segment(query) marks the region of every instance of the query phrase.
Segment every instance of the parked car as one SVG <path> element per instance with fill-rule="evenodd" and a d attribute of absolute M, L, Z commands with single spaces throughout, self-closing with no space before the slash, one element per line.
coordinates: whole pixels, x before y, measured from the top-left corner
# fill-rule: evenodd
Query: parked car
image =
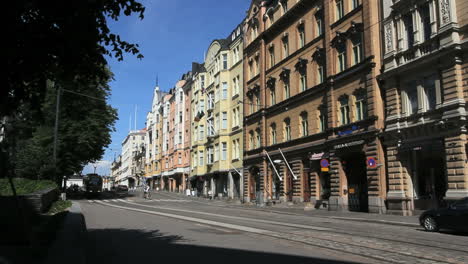
<path fill-rule="evenodd" d="M 468 197 L 466 197 L 457 201 L 446 208 L 428 210 L 421 214 L 420 219 L 419 217 L 420 224 L 426 230 L 432 232 L 436 232 L 440 229 L 448 229 L 464 231 L 468 231 Z"/>
<path fill-rule="evenodd" d="M 124 185 L 118 185 L 117 188 L 117 192 L 128 192 L 128 187 Z"/>

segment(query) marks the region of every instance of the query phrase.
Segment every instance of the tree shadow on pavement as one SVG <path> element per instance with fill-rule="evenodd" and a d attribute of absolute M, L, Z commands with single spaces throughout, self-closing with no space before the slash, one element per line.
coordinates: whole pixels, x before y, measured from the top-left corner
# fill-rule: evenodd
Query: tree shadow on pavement
<path fill-rule="evenodd" d="M 213 247 L 190 245 L 190 241 L 185 240 L 183 237 L 163 234 L 158 231 L 149 231 L 122 229 L 88 229 L 87 254 L 87 264 L 94 264 L 111 263 L 115 264 L 132 263 L 172 263 L 176 264 L 181 263 L 187 264 L 188 263 L 254 263 L 254 262 L 271 264 L 278 263 L 284 264 L 327 263 L 333 264 L 344 263 L 354 263 L 350 262 L 337 261 L 318 258 L 305 257 L 275 253 L 261 252 L 224 248 L 222 244 L 217 247 Z"/>

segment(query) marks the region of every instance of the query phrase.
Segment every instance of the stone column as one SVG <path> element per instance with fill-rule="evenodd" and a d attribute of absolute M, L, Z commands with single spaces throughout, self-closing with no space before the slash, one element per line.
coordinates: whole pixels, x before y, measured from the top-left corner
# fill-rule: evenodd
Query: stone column
<path fill-rule="evenodd" d="M 467 142 L 467 134 L 462 134 L 455 136 L 445 138 L 446 158 L 447 175 L 448 185 L 448 189 L 446 193 L 445 200 L 454 200 L 462 198 L 468 196 L 468 169 L 466 164 L 468 160 L 467 155 L 467 150 L 466 146 Z"/>

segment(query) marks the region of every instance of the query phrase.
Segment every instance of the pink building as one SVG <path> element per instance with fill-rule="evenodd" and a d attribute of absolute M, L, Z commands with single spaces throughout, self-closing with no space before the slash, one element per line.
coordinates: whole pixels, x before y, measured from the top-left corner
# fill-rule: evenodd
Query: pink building
<path fill-rule="evenodd" d="M 190 167 L 190 94 L 190 85 L 187 84 L 191 81 L 191 71 L 183 76 L 169 92 L 165 100 L 165 104 L 163 117 L 164 121 L 162 135 L 163 140 L 162 165 L 163 165 L 162 174 L 163 179 L 161 188 L 172 192 L 184 192 L 187 188 L 187 183 Z"/>

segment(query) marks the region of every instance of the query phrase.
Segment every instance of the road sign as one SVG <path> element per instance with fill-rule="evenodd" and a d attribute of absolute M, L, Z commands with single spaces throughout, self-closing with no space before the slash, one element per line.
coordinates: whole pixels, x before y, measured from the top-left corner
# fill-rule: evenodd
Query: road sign
<path fill-rule="evenodd" d="M 328 159 L 322 159 L 320 162 L 321 167 L 324 168 L 328 168 L 330 164 L 329 163 Z"/>
<path fill-rule="evenodd" d="M 367 163 L 368 167 L 373 168 L 375 168 L 377 165 L 376 159 L 372 157 L 371 157 L 367 159 Z"/>
<path fill-rule="evenodd" d="M 323 172 L 329 172 L 329 168 L 326 168 L 322 167 L 321 170 Z"/>

